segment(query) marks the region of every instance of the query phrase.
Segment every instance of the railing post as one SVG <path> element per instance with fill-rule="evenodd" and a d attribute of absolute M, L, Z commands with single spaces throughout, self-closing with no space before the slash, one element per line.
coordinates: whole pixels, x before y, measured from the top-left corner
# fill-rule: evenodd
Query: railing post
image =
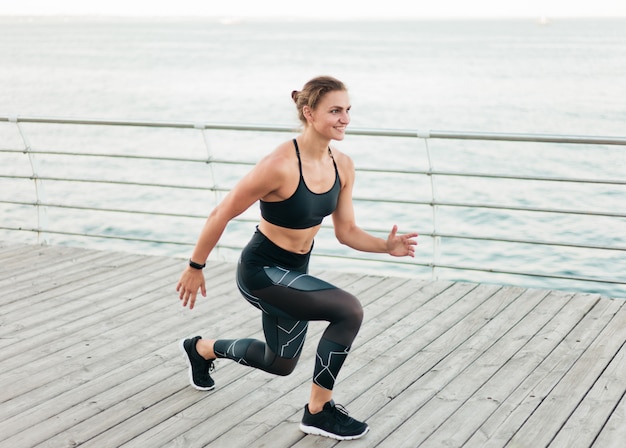
<path fill-rule="evenodd" d="M 209 169 L 213 190 L 214 198 L 214 202 L 217 206 L 218 199 L 219 201 L 218 192 L 216 186 L 216 179 L 213 168 L 213 157 L 207 133 L 206 125 L 203 123 L 195 123 L 193 127 L 201 131 L 203 139 L 206 152 L 206 163 Z M 215 246 L 213 252 L 219 256 L 221 246 L 219 244 Z"/>
<path fill-rule="evenodd" d="M 38 162 L 36 157 L 31 150 L 32 149 L 28 138 L 24 130 L 20 124 L 18 116 L 16 116 L 9 118 L 9 122 L 15 122 L 24 145 L 24 151 L 28 156 L 35 188 L 36 199 L 35 204 L 37 215 L 37 240 L 38 244 L 47 244 L 48 242 L 45 237 L 45 231 L 48 227 L 48 217 L 46 205 L 41 205 L 46 203 L 46 196 L 43 182 L 39 177 L 40 171 Z"/>
<path fill-rule="evenodd" d="M 206 132 L 206 125 L 202 123 L 196 123 L 193 127 L 201 131 L 205 147 L 206 153 L 206 162 L 209 168 L 211 177 L 212 185 L 214 188 L 216 185 L 216 180 L 213 169 L 213 156 L 210 148 L 210 144 Z M 215 200 L 218 200 L 217 192 L 215 190 Z"/>
<path fill-rule="evenodd" d="M 438 236 L 437 215 L 437 197 L 436 184 L 434 178 L 434 166 L 433 159 L 430 152 L 429 144 L 430 132 L 428 131 L 417 131 L 417 138 L 423 138 L 425 146 L 428 163 L 428 172 L 427 174 L 429 178 L 431 187 L 431 202 L 432 220 L 433 226 L 432 230 L 433 234 L 433 254 L 431 270 L 431 276 L 432 280 L 437 280 L 438 277 L 437 272 L 437 266 L 439 265 L 440 251 L 440 237 Z"/>

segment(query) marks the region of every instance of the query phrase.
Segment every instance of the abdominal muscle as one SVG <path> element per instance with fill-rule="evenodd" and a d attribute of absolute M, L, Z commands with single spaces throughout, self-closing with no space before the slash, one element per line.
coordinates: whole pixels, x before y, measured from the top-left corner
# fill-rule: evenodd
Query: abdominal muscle
<path fill-rule="evenodd" d="M 278 226 L 271 223 L 262 218 L 258 228 L 268 239 L 281 248 L 290 252 L 301 254 L 306 254 L 311 250 L 315 236 L 321 227 L 321 224 L 316 226 L 304 229 L 291 229 Z"/>

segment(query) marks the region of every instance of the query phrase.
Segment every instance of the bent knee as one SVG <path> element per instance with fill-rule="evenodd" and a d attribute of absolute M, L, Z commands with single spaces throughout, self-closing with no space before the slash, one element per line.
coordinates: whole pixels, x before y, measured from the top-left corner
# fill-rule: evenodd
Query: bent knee
<path fill-rule="evenodd" d="M 288 376 L 294 371 L 297 364 L 298 358 L 276 358 L 272 365 L 267 368 L 268 373 L 271 373 L 280 376 Z"/>
<path fill-rule="evenodd" d="M 355 325 L 360 326 L 364 318 L 364 311 L 362 306 L 359 300 L 355 296 L 349 295 L 349 300 L 346 300 L 346 306 L 344 310 L 344 319 L 348 320 Z"/>
<path fill-rule="evenodd" d="M 364 318 L 364 310 L 360 302 L 359 303 L 357 299 L 358 304 L 358 308 L 354 311 L 355 317 L 355 319 L 357 319 L 359 323 L 360 324 L 361 324 Z"/>

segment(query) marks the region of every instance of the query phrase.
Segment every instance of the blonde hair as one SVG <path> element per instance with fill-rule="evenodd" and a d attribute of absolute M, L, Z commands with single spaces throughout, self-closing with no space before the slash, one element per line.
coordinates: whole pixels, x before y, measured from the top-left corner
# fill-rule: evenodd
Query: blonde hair
<path fill-rule="evenodd" d="M 291 96 L 296 105 L 298 111 L 299 119 L 305 126 L 307 122 L 303 110 L 306 105 L 312 110 L 314 110 L 325 95 L 330 92 L 337 91 L 347 91 L 346 86 L 336 78 L 328 76 L 319 76 L 308 81 L 304 86 L 301 91 L 293 90 Z"/>

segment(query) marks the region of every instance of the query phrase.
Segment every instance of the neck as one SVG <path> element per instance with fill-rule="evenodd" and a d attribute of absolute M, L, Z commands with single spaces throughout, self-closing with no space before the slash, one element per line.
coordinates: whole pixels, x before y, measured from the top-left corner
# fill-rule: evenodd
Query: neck
<path fill-rule="evenodd" d="M 312 156 L 322 157 L 327 154 L 330 143 L 330 139 L 321 136 L 313 130 L 307 127 L 300 136 L 297 137 L 300 147 L 300 151 Z"/>

